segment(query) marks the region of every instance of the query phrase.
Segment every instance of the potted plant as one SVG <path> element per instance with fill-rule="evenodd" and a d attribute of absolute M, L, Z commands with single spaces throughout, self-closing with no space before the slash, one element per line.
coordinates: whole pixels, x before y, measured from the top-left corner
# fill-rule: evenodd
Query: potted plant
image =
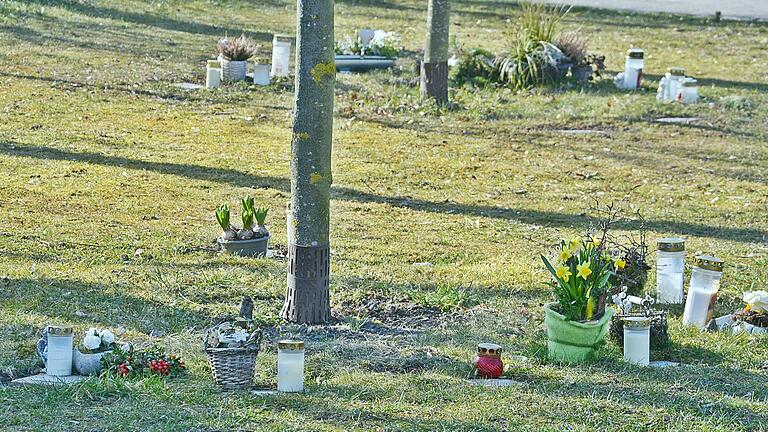
<path fill-rule="evenodd" d="M 548 342 L 548 357 L 554 361 L 575 362 L 583 362 L 593 357 L 597 348 L 603 341 L 609 329 L 611 318 L 614 313 L 613 309 L 605 309 L 605 299 L 610 287 L 611 268 L 618 265 L 605 251 L 597 239 L 579 237 L 569 242 L 562 241 L 558 249 L 558 256 L 554 265 L 542 254 L 541 258 L 553 279 L 547 283 L 554 291 L 558 301 L 544 305 Z"/>
<path fill-rule="evenodd" d="M 257 52 L 258 46 L 254 44 L 252 40 L 241 34 L 241 36 L 234 38 L 225 37 L 219 40 L 217 44 L 217 48 L 221 64 L 223 81 L 241 81 L 246 79 L 247 67 L 247 60 Z"/>
<path fill-rule="evenodd" d="M 121 347 L 116 347 L 111 352 L 105 353 L 101 361 L 103 368 L 103 374 L 112 374 L 123 378 L 147 376 L 147 375 L 168 376 L 177 375 L 187 368 L 184 361 L 180 356 L 173 354 L 169 354 L 162 348 L 154 346 L 141 350 L 129 344 L 126 344 Z"/>
<path fill-rule="evenodd" d="M 268 208 L 256 208 L 253 197 L 249 196 L 241 200 L 242 206 L 241 216 L 243 227 L 239 230 L 233 227 L 230 222 L 230 210 L 228 204 L 223 204 L 216 209 L 215 213 L 216 219 L 223 231 L 217 240 L 225 252 L 240 256 L 266 256 L 270 234 L 265 225 L 266 216 L 268 212 Z M 258 226 L 254 230 L 254 220 Z"/>
<path fill-rule="evenodd" d="M 233 321 L 223 322 L 209 329 L 204 338 L 204 349 L 208 357 L 214 380 L 222 390 L 231 390 L 246 389 L 252 387 L 255 368 L 255 361 L 260 348 L 262 334 L 261 330 L 255 327 L 252 318 L 253 303 L 251 299 L 247 296 L 242 299 L 240 316 Z"/>
<path fill-rule="evenodd" d="M 91 375 L 98 374 L 102 368 L 101 360 L 104 355 L 111 352 L 117 347 L 115 335 L 107 329 L 99 329 L 91 327 L 85 334 L 80 344 L 73 350 L 73 365 L 78 374 L 83 375 Z"/>
<path fill-rule="evenodd" d="M 376 30 L 371 35 L 366 32 L 362 32 L 355 38 L 347 36 L 341 41 L 337 43 L 335 48 L 336 54 L 335 59 L 336 69 L 342 71 L 363 71 L 371 69 L 394 67 L 396 58 L 402 50 L 402 43 L 400 37 L 394 33 Z"/>

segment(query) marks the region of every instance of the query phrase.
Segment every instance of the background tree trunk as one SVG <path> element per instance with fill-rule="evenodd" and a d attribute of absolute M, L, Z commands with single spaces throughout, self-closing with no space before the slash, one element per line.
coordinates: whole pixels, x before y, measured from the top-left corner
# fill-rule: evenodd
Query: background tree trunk
<path fill-rule="evenodd" d="M 297 0 L 297 39 L 295 91 L 295 107 L 291 148 L 291 201 L 288 213 L 288 283 L 285 302 L 280 316 L 291 322 L 312 324 L 327 323 L 331 318 L 329 295 L 330 257 L 329 237 L 332 133 L 333 123 L 333 102 L 335 75 L 334 50 L 334 0 Z"/>
<path fill-rule="evenodd" d="M 423 62 L 421 64 L 421 99 L 424 100 L 428 97 L 433 97 L 438 104 L 445 104 L 448 99 L 448 63 L 449 28 L 450 10 L 448 0 L 429 0 L 428 11 L 428 30 Z"/>

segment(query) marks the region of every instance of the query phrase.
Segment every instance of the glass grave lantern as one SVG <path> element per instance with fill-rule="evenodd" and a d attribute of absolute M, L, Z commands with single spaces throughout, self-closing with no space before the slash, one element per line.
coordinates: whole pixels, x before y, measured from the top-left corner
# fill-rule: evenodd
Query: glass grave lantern
<path fill-rule="evenodd" d="M 291 51 L 291 44 L 292 44 L 290 36 L 285 35 L 275 34 L 273 38 L 272 63 L 270 75 L 273 77 L 285 77 L 289 76 L 290 59 Z"/>
<path fill-rule="evenodd" d="M 644 317 L 628 317 L 623 319 L 623 330 L 624 334 L 623 343 L 624 361 L 640 366 L 648 366 L 650 361 L 650 327 L 651 323 L 650 318 Z"/>
<path fill-rule="evenodd" d="M 720 286 L 724 262 L 716 257 L 702 255 L 695 258 L 694 265 L 691 276 L 690 284 L 682 321 L 684 325 L 695 326 L 700 328 L 704 328 L 712 318 Z"/>
<path fill-rule="evenodd" d="M 657 251 L 656 255 L 657 261 L 656 269 L 657 287 L 657 299 L 658 303 L 679 304 L 683 303 L 684 291 L 685 238 L 662 238 L 657 241 Z"/>
<path fill-rule="evenodd" d="M 73 328 L 70 326 L 49 326 L 47 330 L 47 345 L 46 374 L 54 376 L 65 376 L 72 375 L 73 337 Z"/>
<path fill-rule="evenodd" d="M 281 392 L 302 392 L 304 388 L 304 342 L 300 340 L 280 340 L 278 344 L 277 366 L 278 372 L 278 384 L 277 389 Z"/>
<path fill-rule="evenodd" d="M 214 60 L 208 60 L 206 67 L 206 88 L 215 88 L 220 86 L 221 82 L 221 77 L 222 73 L 221 62 Z"/>
<path fill-rule="evenodd" d="M 267 63 L 265 59 L 255 59 L 253 67 L 253 83 L 257 85 L 265 86 L 270 84 L 270 64 Z"/>
<path fill-rule="evenodd" d="M 644 65 L 644 50 L 637 48 L 628 49 L 625 62 L 624 79 L 624 88 L 627 89 L 634 90 L 639 88 L 641 84 Z"/>
<path fill-rule="evenodd" d="M 678 95 L 678 100 L 686 104 L 692 104 L 698 102 L 699 98 L 697 80 L 690 77 L 686 77 L 682 83 L 681 89 Z"/>

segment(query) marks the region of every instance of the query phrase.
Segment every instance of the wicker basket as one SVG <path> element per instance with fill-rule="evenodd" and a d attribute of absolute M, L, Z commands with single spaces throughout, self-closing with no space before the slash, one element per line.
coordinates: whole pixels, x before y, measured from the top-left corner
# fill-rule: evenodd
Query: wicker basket
<path fill-rule="evenodd" d="M 215 348 L 209 347 L 206 340 L 205 349 L 212 371 L 214 380 L 222 391 L 249 389 L 253 386 L 253 382 L 256 358 L 260 348 L 261 336 L 260 332 L 258 340 L 250 346 L 239 348 Z"/>

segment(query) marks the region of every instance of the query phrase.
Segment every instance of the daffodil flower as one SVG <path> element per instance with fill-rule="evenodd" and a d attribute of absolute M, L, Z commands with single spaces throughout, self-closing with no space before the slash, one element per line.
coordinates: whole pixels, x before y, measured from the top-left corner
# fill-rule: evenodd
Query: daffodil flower
<path fill-rule="evenodd" d="M 614 264 L 615 270 L 624 269 L 626 266 L 626 262 L 620 258 L 617 258 L 614 262 Z"/>
<path fill-rule="evenodd" d="M 599 238 L 593 238 L 592 241 L 592 245 L 596 248 L 600 246 L 601 242 Z"/>
<path fill-rule="evenodd" d="M 565 266 L 561 266 L 556 269 L 556 276 L 561 279 L 564 280 L 568 280 L 572 274 L 568 267 Z"/>
<path fill-rule="evenodd" d="M 582 279 L 587 280 L 590 275 L 592 274 L 592 270 L 590 268 L 590 262 L 588 261 L 586 262 L 581 264 L 577 264 L 578 276 L 584 278 Z"/>
<path fill-rule="evenodd" d="M 565 262 L 569 259 L 571 258 L 572 254 L 570 250 L 566 248 L 565 248 L 560 251 L 559 255 L 560 261 L 564 263 Z"/>
<path fill-rule="evenodd" d="M 573 252 L 578 251 L 580 244 L 582 240 L 579 236 L 572 238 L 569 244 L 569 249 Z"/>

